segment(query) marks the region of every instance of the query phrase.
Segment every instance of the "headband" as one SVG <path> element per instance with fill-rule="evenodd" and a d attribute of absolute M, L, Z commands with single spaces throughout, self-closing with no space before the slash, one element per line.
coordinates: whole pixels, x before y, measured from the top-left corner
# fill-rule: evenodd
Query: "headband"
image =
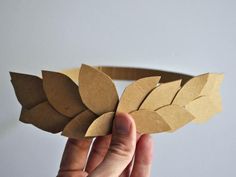
<path fill-rule="evenodd" d="M 47 132 L 56 133 L 62 132 L 62 135 L 72 138 L 80 138 L 102 136 L 107 135 L 111 133 L 112 123 L 116 112 L 124 112 L 130 114 L 136 123 L 137 131 L 141 133 L 149 133 L 172 132 L 182 127 L 190 122 L 204 122 L 214 115 L 222 110 L 221 105 L 220 86 L 223 79 L 223 74 L 213 73 L 207 73 L 195 77 L 190 75 L 165 71 L 148 69 L 121 67 L 114 67 L 102 66 L 92 67 L 88 65 L 82 64 L 80 68 L 67 70 L 62 72 L 42 71 L 42 79 L 36 76 L 25 74 L 10 72 L 12 82 L 16 96 L 22 107 L 20 118 L 21 122 L 32 124 L 37 127 Z M 112 80 L 134 80 L 131 84 L 126 87 L 119 100 L 115 85 Z"/>

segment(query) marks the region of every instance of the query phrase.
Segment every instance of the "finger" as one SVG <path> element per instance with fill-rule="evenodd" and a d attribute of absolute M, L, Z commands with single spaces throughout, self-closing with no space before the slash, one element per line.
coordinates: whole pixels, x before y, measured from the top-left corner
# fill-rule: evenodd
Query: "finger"
<path fill-rule="evenodd" d="M 66 145 L 63 155 L 61 163 L 59 172 L 72 171 L 81 171 L 84 169 L 86 160 L 90 145 L 92 140 L 90 139 L 85 139 L 81 140 L 71 139 L 69 138 Z"/>
<path fill-rule="evenodd" d="M 131 177 L 138 177 L 136 176 L 143 177 L 149 177 L 150 175 L 151 167 L 152 155 L 153 147 L 153 143 L 151 139 L 150 135 L 142 135 L 140 139 L 137 144 L 135 155 L 135 157 L 133 169 L 131 175 Z"/>
<path fill-rule="evenodd" d="M 132 158 L 134 154 L 136 143 L 136 129 L 135 124 L 133 119 L 130 115 L 122 113 L 119 113 L 114 120 L 111 144 L 108 150 L 108 152 L 104 159 L 101 163 L 94 171 L 91 175 L 92 176 L 119 176 L 122 172 L 128 165 L 132 159 Z"/>
<path fill-rule="evenodd" d="M 93 171 L 101 162 L 104 158 L 108 150 L 110 144 L 111 138 L 111 136 L 109 135 L 107 136 L 101 137 L 97 137 L 94 142 L 92 146 L 92 147 L 88 160 L 85 171 L 89 173 Z"/>
<path fill-rule="evenodd" d="M 121 177 L 125 177 L 130 176 L 132 169 L 133 169 L 134 157 L 133 157 L 131 161 L 124 171 L 122 173 L 120 176 Z M 136 135 L 136 144 L 138 142 L 141 136 L 140 132 L 139 134 L 138 132 Z"/>

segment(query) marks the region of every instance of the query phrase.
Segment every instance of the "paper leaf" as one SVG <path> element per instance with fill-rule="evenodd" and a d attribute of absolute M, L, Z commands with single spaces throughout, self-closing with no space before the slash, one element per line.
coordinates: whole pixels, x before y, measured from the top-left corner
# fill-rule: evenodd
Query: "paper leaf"
<path fill-rule="evenodd" d="M 196 117 L 197 118 L 193 120 L 193 122 L 200 123 L 206 122 L 209 118 L 213 116 L 217 113 L 221 112 L 222 110 L 221 95 L 220 97 L 219 93 L 216 93 L 209 96 L 203 96 L 194 100 L 185 106 L 186 110 L 188 110 L 192 115 Z"/>
<path fill-rule="evenodd" d="M 62 135 L 72 138 L 78 139 L 79 138 L 84 138 L 87 130 L 88 128 L 95 119 L 96 117 L 96 115 L 89 110 L 86 110 L 84 111 L 78 115 L 72 120 L 67 124 L 62 133 Z"/>
<path fill-rule="evenodd" d="M 22 107 L 20 116 L 19 120 L 24 123 L 30 123 L 31 115 L 29 110 L 25 108 Z"/>
<path fill-rule="evenodd" d="M 69 77 L 74 83 L 78 84 L 78 80 L 79 72 L 80 70 L 77 68 L 72 68 L 74 69 L 69 69 L 61 71 L 59 72 Z"/>
<path fill-rule="evenodd" d="M 195 117 L 185 109 L 184 108 L 177 105 L 169 105 L 161 108 L 156 111 L 163 119 L 171 128 L 172 132 L 173 131 L 179 128 L 192 121 Z"/>
<path fill-rule="evenodd" d="M 180 88 L 181 82 L 181 80 L 177 80 L 177 81 L 170 82 L 161 84 L 153 90 L 151 92 L 143 102 L 139 109 L 153 110 L 153 111 L 158 109 L 166 105 L 169 105 L 172 101 L 177 92 Z"/>
<path fill-rule="evenodd" d="M 176 105 L 184 106 L 188 104 L 191 101 L 195 99 L 200 96 L 205 96 L 210 94 L 214 89 L 219 88 L 219 86 L 223 78 L 223 74 L 205 74 L 198 76 L 191 79 L 185 84 L 177 94 L 174 100 L 173 99 L 173 104 L 178 104 Z"/>
<path fill-rule="evenodd" d="M 113 120 L 115 113 L 113 112 L 109 112 L 107 113 L 106 113 L 102 115 L 95 120 L 93 122 L 89 127 L 87 131 L 85 136 L 88 137 L 103 136 L 107 135 L 111 133 Z"/>
<path fill-rule="evenodd" d="M 79 91 L 83 102 L 89 109 L 95 113 L 95 114 L 100 115 L 105 114 L 103 113 L 114 111 L 117 105 L 118 101 L 118 96 L 115 85 L 114 84 L 110 77 L 105 74 L 102 72 L 92 67 L 83 64 L 80 70 L 79 79 Z"/>
<path fill-rule="evenodd" d="M 65 126 L 70 120 L 70 119 L 60 114 L 52 108 L 48 102 L 43 102 L 34 107 L 30 110 L 29 109 L 27 113 L 26 110 L 24 114 L 24 119 L 29 123 L 30 123 L 39 128 L 45 131 L 47 131 L 53 133 L 57 133 L 63 130 Z"/>
<path fill-rule="evenodd" d="M 148 77 L 140 79 L 134 82 L 127 87 L 124 91 L 122 95 L 119 103 L 117 108 L 117 112 L 121 112 L 130 113 L 130 112 L 138 110 L 138 109 L 143 101 L 150 91 L 154 89 L 157 85 L 160 79 L 159 75 L 155 77 Z"/>
<path fill-rule="evenodd" d="M 171 129 L 169 125 L 165 122 L 159 114 L 154 111 L 144 110 L 139 110 L 131 113 L 131 115 L 133 118 L 136 124 L 137 131 L 140 133 L 157 133 L 161 132 L 168 131 Z"/>
<path fill-rule="evenodd" d="M 38 77 L 31 75 L 22 74 L 18 73 L 10 72 L 12 85 L 13 85 L 15 92 L 16 95 L 18 100 L 23 107 L 29 109 L 33 107 L 42 102 L 47 100 L 43 88 L 42 80 Z"/>
<path fill-rule="evenodd" d="M 70 78 L 63 74 L 55 72 L 46 71 L 42 71 L 43 77 L 43 86 L 49 102 L 57 111 L 64 115 L 68 117 L 73 117 L 77 115 L 79 113 L 86 109 L 82 101 L 78 91 L 78 87 Z"/>

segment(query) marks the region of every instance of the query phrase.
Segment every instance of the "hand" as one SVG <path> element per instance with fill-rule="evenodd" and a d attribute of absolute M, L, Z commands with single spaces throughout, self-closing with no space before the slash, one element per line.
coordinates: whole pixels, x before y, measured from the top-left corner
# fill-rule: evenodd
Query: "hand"
<path fill-rule="evenodd" d="M 149 135 L 143 135 L 141 136 L 136 134 L 136 129 L 135 124 L 131 116 L 127 114 L 118 113 L 114 121 L 112 133 L 112 137 L 108 136 L 100 137 L 96 138 L 91 148 L 90 154 L 88 156 L 89 150 L 92 140 L 87 139 L 79 140 L 72 139 L 68 139 L 62 159 L 59 172 L 57 177 L 84 177 L 88 176 L 93 177 L 119 177 L 117 176 L 126 177 L 146 177 L 150 176 L 152 153 L 152 141 Z M 87 162 L 87 155 L 89 160 Z"/>

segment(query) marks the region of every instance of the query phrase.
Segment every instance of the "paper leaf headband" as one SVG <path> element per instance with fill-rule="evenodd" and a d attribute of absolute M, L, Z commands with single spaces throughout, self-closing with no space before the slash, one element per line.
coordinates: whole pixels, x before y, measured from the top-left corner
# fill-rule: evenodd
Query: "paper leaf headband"
<path fill-rule="evenodd" d="M 93 67 L 83 64 L 80 69 L 67 71 L 62 73 L 47 71 L 42 71 L 42 79 L 36 76 L 29 75 L 11 72 L 11 80 L 18 100 L 22 106 L 20 121 L 31 124 L 45 131 L 53 133 L 57 133 L 62 131 L 62 135 L 73 138 L 78 138 L 103 136 L 111 133 L 112 122 L 116 112 L 123 112 L 131 114 L 136 124 L 137 131 L 141 133 L 156 133 L 168 131 L 173 131 L 183 126 L 192 121 L 199 122 L 204 122 L 217 113 L 221 111 L 221 105 L 220 86 L 223 79 L 223 74 L 214 74 L 210 73 L 201 75 L 194 77 L 188 75 L 156 70 L 132 68 L 112 67 Z M 125 89 L 120 99 L 120 101 L 114 84 L 112 79 L 119 80 L 136 80 Z M 79 85 L 77 85 L 77 77 Z"/>

